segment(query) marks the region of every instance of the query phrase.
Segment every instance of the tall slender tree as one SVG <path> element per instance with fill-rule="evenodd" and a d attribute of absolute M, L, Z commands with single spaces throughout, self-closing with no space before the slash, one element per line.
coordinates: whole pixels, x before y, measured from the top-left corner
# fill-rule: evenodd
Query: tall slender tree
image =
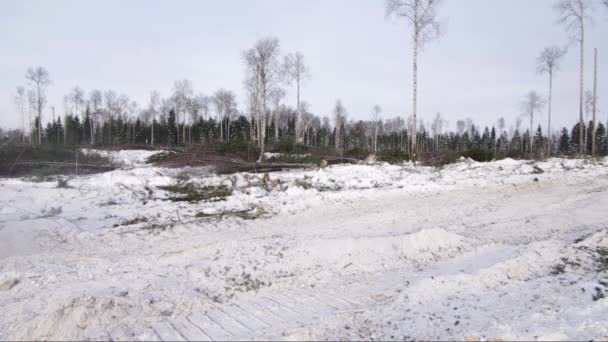
<path fill-rule="evenodd" d="M 190 99 L 193 94 L 193 89 L 192 82 L 187 79 L 183 79 L 175 81 L 173 89 L 174 93 L 173 98 L 175 102 L 175 108 L 177 117 L 176 120 L 178 124 L 177 136 L 178 144 L 180 139 L 179 136 L 179 119 L 180 113 L 182 118 L 182 135 L 181 137 L 184 144 L 186 143 L 186 118 L 187 108 L 189 104 Z"/>
<path fill-rule="evenodd" d="M 273 105 L 273 109 L 274 127 L 274 142 L 278 144 L 279 138 L 279 114 L 280 114 L 279 110 L 282 100 L 286 97 L 286 92 L 281 88 L 274 88 L 270 93 L 270 98 Z M 296 141 L 297 139 L 297 124 L 296 126 Z"/>
<path fill-rule="evenodd" d="M 14 99 L 21 116 L 21 121 L 22 125 L 21 130 L 21 142 L 25 144 L 25 106 L 27 98 L 26 97 L 26 92 L 24 87 L 22 86 L 18 86 L 16 90 L 15 98 Z"/>
<path fill-rule="evenodd" d="M 151 126 L 151 130 L 150 145 L 154 147 L 154 122 L 155 122 L 160 105 L 160 92 L 153 90 L 155 91 L 151 91 L 150 95 L 149 104 L 149 110 L 151 118 L 150 117 Z"/>
<path fill-rule="evenodd" d="M 304 56 L 301 52 L 297 52 L 294 54 L 289 54 L 284 57 L 284 66 L 288 82 L 295 82 L 296 86 L 296 97 L 297 101 L 296 112 L 296 123 L 295 127 L 296 135 L 296 142 L 299 142 L 300 138 L 298 134 L 302 114 L 302 110 L 300 100 L 300 94 L 301 88 L 307 80 L 309 80 L 311 76 L 309 71 L 304 62 Z"/>
<path fill-rule="evenodd" d="M 283 74 L 281 66 L 279 62 L 280 52 L 280 48 L 278 39 L 274 37 L 268 37 L 258 41 L 253 48 L 247 50 L 242 54 L 249 74 L 248 78 L 252 78 L 257 85 L 260 102 L 259 105 L 259 126 L 260 124 L 259 134 L 260 154 L 258 162 L 262 162 L 264 158 L 264 149 L 268 112 L 268 100 L 270 91 L 280 83 L 283 79 Z"/>
<path fill-rule="evenodd" d="M 423 48 L 425 43 L 437 39 L 441 33 L 441 24 L 437 19 L 436 8 L 441 0 L 386 0 L 386 12 L 387 16 L 394 15 L 406 18 L 412 27 L 413 61 L 413 76 L 412 111 L 411 156 L 415 164 L 416 160 L 417 144 L 416 145 L 417 135 L 416 131 L 417 123 L 417 88 L 418 66 L 417 62 L 418 58 L 419 50 Z"/>
<path fill-rule="evenodd" d="M 47 87 L 49 86 L 51 82 L 50 77 L 48 72 L 45 68 L 41 67 L 34 68 L 29 68 L 26 73 L 26 79 L 33 88 L 33 93 L 35 97 L 35 106 L 37 117 L 37 143 L 40 144 L 42 143 L 42 113 L 47 101 L 46 92 Z"/>
<path fill-rule="evenodd" d="M 373 138 L 372 142 L 373 150 L 374 154 L 377 154 L 377 147 L 378 135 L 379 127 L 381 123 L 381 119 L 380 117 L 382 110 L 382 109 L 379 105 L 375 105 L 372 109 L 373 129 Z"/>
<path fill-rule="evenodd" d="M 542 98 L 538 94 L 536 91 L 531 91 L 526 94 L 522 103 L 523 114 L 529 117 L 530 121 L 529 142 L 530 153 L 530 157 L 532 157 L 533 151 L 533 139 L 534 125 L 533 127 L 534 119 L 534 114 L 541 111 L 544 103 Z"/>
<path fill-rule="evenodd" d="M 597 105 L 597 58 L 598 52 L 596 47 L 594 50 L 594 77 L 593 100 L 593 116 L 592 120 L 593 124 L 592 131 L 592 156 L 596 158 L 596 133 L 597 123 L 596 119 Z"/>
<path fill-rule="evenodd" d="M 96 127 L 100 118 L 101 113 L 100 113 L 102 105 L 103 95 L 101 91 L 97 89 L 93 89 L 89 94 L 89 102 L 92 107 L 90 122 L 90 141 L 91 145 L 94 145 L 96 141 L 96 131 L 95 127 Z"/>
<path fill-rule="evenodd" d="M 537 61 L 537 69 L 540 74 L 547 74 L 549 77 L 548 111 L 547 142 L 547 151 L 550 157 L 552 153 L 552 135 L 551 131 L 552 127 L 551 125 L 552 113 L 552 103 L 553 81 L 554 73 L 560 69 L 560 59 L 566 54 L 566 50 L 553 45 L 552 47 L 546 47 L 541 53 Z"/>
<path fill-rule="evenodd" d="M 341 136 L 345 135 L 345 132 L 342 132 L 345 122 L 346 122 L 347 112 L 343 105 L 341 100 L 337 100 L 333 112 L 334 116 L 335 130 L 335 148 L 340 149 L 344 147 L 344 142 Z"/>
<path fill-rule="evenodd" d="M 570 34 L 573 41 L 579 44 L 580 49 L 579 92 L 579 150 L 579 154 L 583 154 L 585 150 L 584 141 L 584 121 L 583 117 L 584 95 L 584 56 L 585 32 L 586 24 L 591 21 L 590 13 L 592 5 L 590 0 L 559 0 L 554 6 L 559 15 L 558 23 L 562 24 Z"/>

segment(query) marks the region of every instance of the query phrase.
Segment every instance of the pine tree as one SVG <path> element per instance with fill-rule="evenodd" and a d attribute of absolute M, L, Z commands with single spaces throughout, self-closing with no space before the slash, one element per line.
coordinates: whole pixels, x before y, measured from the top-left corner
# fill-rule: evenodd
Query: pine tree
<path fill-rule="evenodd" d="M 603 123 L 599 122 L 596 129 L 596 145 L 598 153 L 598 154 L 602 155 L 606 155 L 608 154 L 607 145 L 607 135 L 606 128 Z"/>
<path fill-rule="evenodd" d="M 570 148 L 574 151 L 579 151 L 580 131 L 580 125 L 581 124 L 577 123 L 573 126 L 570 137 Z"/>
<path fill-rule="evenodd" d="M 544 142 L 544 138 L 542 132 L 542 128 L 540 124 L 537 129 L 536 133 L 533 139 L 533 145 L 534 151 L 540 151 L 541 153 L 544 151 L 544 147 L 546 146 Z"/>
<path fill-rule="evenodd" d="M 563 155 L 568 154 L 571 152 L 570 139 L 568 132 L 568 128 L 564 127 L 561 132 L 561 135 L 559 141 L 559 153 Z"/>
<path fill-rule="evenodd" d="M 168 125 L 167 130 L 168 128 L 168 143 L 171 145 L 177 145 L 178 141 L 177 140 L 177 135 L 176 116 L 175 112 L 172 108 L 169 112 Z"/>

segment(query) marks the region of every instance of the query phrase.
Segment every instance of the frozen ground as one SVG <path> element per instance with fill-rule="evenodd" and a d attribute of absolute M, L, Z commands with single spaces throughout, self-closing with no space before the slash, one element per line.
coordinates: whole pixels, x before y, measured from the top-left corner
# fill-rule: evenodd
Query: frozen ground
<path fill-rule="evenodd" d="M 334 166 L 321 170 L 276 173 L 266 177 L 254 175 L 212 176 L 204 169 L 161 169 L 142 164 L 148 152 L 129 152 L 111 154 L 123 167 L 117 171 L 68 179 L 67 183 L 55 181 L 37 183 L 22 179 L 0 179 L 0 339 L 194 339 L 201 340 L 235 339 L 426 339 L 461 340 L 608 339 L 608 292 L 608 161 L 558 160 L 536 163 L 508 160 L 484 164 L 465 161 L 440 169 L 382 165 Z M 231 195 L 195 203 L 168 200 L 175 195 L 158 187 L 178 184 L 198 189 L 229 189 Z"/>

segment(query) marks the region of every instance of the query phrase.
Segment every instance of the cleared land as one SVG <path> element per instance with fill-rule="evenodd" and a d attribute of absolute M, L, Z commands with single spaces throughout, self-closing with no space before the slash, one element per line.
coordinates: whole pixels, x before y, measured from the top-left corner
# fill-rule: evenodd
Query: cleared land
<path fill-rule="evenodd" d="M 441 168 L 381 165 L 335 165 L 324 169 L 263 174 L 212 175 L 204 168 L 165 169 L 142 164 L 154 152 L 125 151 L 111 155 L 123 168 L 105 173 L 35 182 L 23 179 L 0 179 L 0 285 L 0 339 L 383 339 L 607 339 L 608 289 L 608 161 L 558 160 L 537 163 L 511 160 L 482 164 L 466 160 Z"/>

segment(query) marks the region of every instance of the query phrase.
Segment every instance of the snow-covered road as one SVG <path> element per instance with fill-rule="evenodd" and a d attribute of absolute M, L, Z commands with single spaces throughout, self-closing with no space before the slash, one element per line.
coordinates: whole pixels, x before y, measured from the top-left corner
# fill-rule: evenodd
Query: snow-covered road
<path fill-rule="evenodd" d="M 602 298 L 608 291 L 608 161 L 552 160 L 538 164 L 509 160 L 485 164 L 465 161 L 440 169 L 379 165 L 334 166 L 329 169 L 271 174 L 269 180 L 256 175 L 213 176 L 200 169 L 168 170 L 130 163 L 122 170 L 69 180 L 70 188 L 56 188 L 57 182 L 36 183 L 24 180 L 0 180 L 0 303 L 0 339 L 160 339 L 164 340 L 327 339 L 504 339 L 608 339 L 608 300 Z M 207 186 L 228 184 L 234 191 L 224 202 L 170 202 L 159 186 L 173 184 L 177 179 Z M 250 220 L 213 214 L 251 209 L 265 214 Z"/>

